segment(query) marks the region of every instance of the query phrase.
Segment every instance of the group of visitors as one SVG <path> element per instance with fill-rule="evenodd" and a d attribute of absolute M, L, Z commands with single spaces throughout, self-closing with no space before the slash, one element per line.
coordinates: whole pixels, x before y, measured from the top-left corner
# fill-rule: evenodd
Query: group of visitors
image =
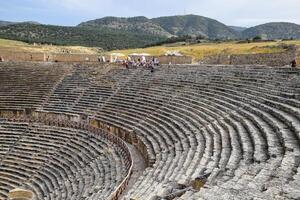
<path fill-rule="evenodd" d="M 64 50 L 63 48 L 62 53 L 70 54 L 71 52 L 72 51 L 66 50 Z"/>
<path fill-rule="evenodd" d="M 141 58 L 133 59 L 132 60 L 129 56 L 126 60 L 123 61 L 122 65 L 126 67 L 127 69 L 133 67 L 133 68 L 140 67 L 144 67 L 151 70 L 151 72 L 154 72 L 154 66 L 159 66 L 159 62 L 157 58 L 153 57 L 152 59 L 147 60 L 146 57 L 142 56 Z"/>
<path fill-rule="evenodd" d="M 109 63 L 109 60 L 106 61 L 106 59 L 103 55 L 102 57 L 98 57 L 98 62 L 100 62 L 104 63 L 108 61 Z"/>

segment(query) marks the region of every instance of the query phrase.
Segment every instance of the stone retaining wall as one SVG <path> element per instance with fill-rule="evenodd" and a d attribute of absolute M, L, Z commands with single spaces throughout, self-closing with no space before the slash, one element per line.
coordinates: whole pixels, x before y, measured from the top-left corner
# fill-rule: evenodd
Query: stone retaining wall
<path fill-rule="evenodd" d="M 88 116 L 73 114 L 59 113 L 39 111 L 19 110 L 11 110 L 0 110 L 0 117 L 7 118 L 24 118 L 24 115 L 33 119 L 44 119 L 50 121 L 54 119 L 61 122 L 66 121 L 77 123 L 84 123 L 96 128 L 100 129 L 117 137 L 136 147 L 143 157 L 148 167 L 150 167 L 154 164 L 155 160 L 148 157 L 148 153 L 146 145 L 143 142 L 134 132 L 130 130 L 126 130 L 120 127 L 117 127 L 112 124 L 95 119 Z"/>
<path fill-rule="evenodd" d="M 282 66 L 289 65 L 292 60 L 297 59 L 298 59 L 298 64 L 300 63 L 300 59 L 299 54 L 297 57 L 297 48 L 295 47 L 291 47 L 290 49 L 284 52 L 278 53 L 255 54 L 244 54 L 234 55 L 222 54 L 205 57 L 204 59 L 200 61 L 200 63 L 207 64 L 212 64 L 231 65 L 259 65 L 278 66 Z"/>
<path fill-rule="evenodd" d="M 226 54 L 217 54 L 219 55 L 206 56 L 204 59 L 200 60 L 200 63 L 203 64 L 216 64 L 229 65 L 230 63 L 230 55 Z"/>
<path fill-rule="evenodd" d="M 27 61 L 42 62 L 40 61 L 47 62 L 99 62 L 97 58 L 102 57 L 102 55 L 90 54 L 60 54 L 40 53 L 20 52 L 8 51 L 1 49 L 0 50 L 0 55 L 4 60 L 5 61 Z M 110 60 L 109 59 L 106 55 L 106 60 Z"/>
<path fill-rule="evenodd" d="M 281 53 L 263 54 L 258 54 L 238 55 L 234 55 L 230 56 L 230 64 L 235 65 L 242 65 L 246 64 L 259 65 L 278 66 L 282 66 L 289 65 L 292 60 L 296 59 L 296 55 L 295 52 L 285 52 Z"/>
<path fill-rule="evenodd" d="M 45 60 L 44 53 L 30 53 L 20 52 L 6 51 L 0 50 L 0 55 L 4 60 L 5 61 L 36 61 L 38 62 L 43 61 Z"/>
<path fill-rule="evenodd" d="M 158 59 L 161 64 L 170 64 L 168 63 L 175 64 L 192 64 L 192 57 L 186 56 L 159 56 Z"/>

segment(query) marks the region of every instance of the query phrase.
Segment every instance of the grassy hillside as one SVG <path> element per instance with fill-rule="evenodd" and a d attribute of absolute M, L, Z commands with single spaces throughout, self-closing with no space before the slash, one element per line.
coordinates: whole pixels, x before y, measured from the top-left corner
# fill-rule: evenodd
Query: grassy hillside
<path fill-rule="evenodd" d="M 177 45 L 167 46 L 168 45 L 153 47 L 138 49 L 131 49 L 119 51 L 112 51 L 114 52 L 118 52 L 122 53 L 126 55 L 133 53 L 148 53 L 152 55 L 157 56 L 162 55 L 169 51 L 178 51 L 184 55 L 191 56 L 193 57 L 194 61 L 200 60 L 205 56 L 214 55 L 222 53 L 233 54 L 241 54 L 264 53 L 273 53 L 285 51 L 279 45 L 283 43 L 277 42 L 271 42 L 249 43 L 241 44 L 234 42 L 227 42 L 225 43 L 213 43 L 199 44 L 183 46 L 181 45 L 175 46 Z M 293 44 L 300 45 L 300 40 L 295 41 L 289 41 L 285 44 Z"/>
<path fill-rule="evenodd" d="M 66 46 L 44 45 L 34 45 L 23 42 L 8 40 L 0 39 L 0 50 L 9 50 L 17 52 L 38 52 L 63 53 L 67 51 L 72 53 L 87 54 L 95 54 L 104 53 L 109 54 L 114 52 L 118 52 L 127 55 L 133 53 L 148 53 L 154 56 L 164 55 L 167 51 L 178 51 L 184 55 L 192 56 L 194 61 L 197 61 L 201 59 L 205 56 L 214 55 L 222 53 L 235 54 L 267 53 L 273 53 L 285 51 L 283 50 L 281 42 L 270 42 L 250 43 L 240 44 L 235 42 L 217 43 L 212 43 L 189 45 L 184 46 L 177 44 L 168 45 L 136 49 L 132 49 L 113 51 L 103 52 L 97 48 L 93 48 L 78 46 Z M 293 41 L 287 41 L 283 44 L 292 44 L 300 46 L 300 40 Z M 300 63 L 300 53 L 299 51 L 298 63 Z"/>
<path fill-rule="evenodd" d="M 157 42 L 166 38 L 152 35 L 106 29 L 104 28 L 76 27 L 69 27 L 46 25 L 38 25 L 25 23 L 21 23 L 12 25 L 0 27 L 0 38 L 6 39 L 17 40 L 26 42 L 31 43 L 42 43 L 60 45 L 77 46 L 96 47 L 100 47 L 106 50 L 121 49 L 131 48 L 142 47 L 149 44 Z"/>
<path fill-rule="evenodd" d="M 102 51 L 98 48 L 93 48 L 78 46 L 65 46 L 45 45 L 33 45 L 23 42 L 16 41 L 3 39 L 0 39 L 0 52 L 2 50 L 18 52 L 26 52 L 47 53 L 63 53 L 67 51 L 72 53 L 83 54 L 95 54 L 102 53 Z"/>

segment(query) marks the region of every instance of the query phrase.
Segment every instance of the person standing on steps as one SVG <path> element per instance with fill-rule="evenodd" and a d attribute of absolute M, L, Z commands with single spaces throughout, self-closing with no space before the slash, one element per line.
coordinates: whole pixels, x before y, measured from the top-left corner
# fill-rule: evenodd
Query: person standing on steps
<path fill-rule="evenodd" d="M 297 63 L 295 59 L 292 61 L 291 60 L 291 64 L 290 62 L 292 68 L 296 68 L 297 67 Z"/>
<path fill-rule="evenodd" d="M 122 64 L 126 69 L 129 69 L 129 62 L 126 60 L 124 60 Z"/>
<path fill-rule="evenodd" d="M 152 74 L 154 71 L 154 63 L 152 59 L 149 63 L 149 67 Z"/>
<path fill-rule="evenodd" d="M 152 64 L 150 67 L 151 74 L 152 73 L 154 73 L 154 68 Z"/>

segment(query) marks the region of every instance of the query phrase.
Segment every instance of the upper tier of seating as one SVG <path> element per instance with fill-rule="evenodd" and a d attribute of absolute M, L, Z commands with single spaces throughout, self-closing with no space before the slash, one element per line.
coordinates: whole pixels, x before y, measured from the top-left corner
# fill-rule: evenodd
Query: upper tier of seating
<path fill-rule="evenodd" d="M 47 95 L 54 89 L 56 84 L 58 84 L 60 80 L 64 78 L 65 74 L 71 71 L 71 67 L 52 64 L 30 63 L 0 63 L 0 83 L 1 87 L 0 92 L 0 109 L 13 109 L 18 110 L 31 109 L 36 107 L 46 100 Z"/>
<path fill-rule="evenodd" d="M 81 115 L 134 132 L 147 148 L 148 156 L 153 163 L 143 174 L 126 195 L 122 199 L 153 199 L 157 197 L 165 197 L 174 193 L 187 186 L 199 176 L 208 175 L 205 187 L 198 192 L 190 189 L 180 199 L 299 199 L 300 173 L 299 169 L 300 159 L 300 69 L 283 68 L 232 66 L 183 66 L 163 67 L 156 69 L 153 74 L 149 70 L 138 68 L 129 70 L 117 68 L 112 69 L 100 77 L 96 75 L 99 69 L 90 67 L 76 66 L 55 87 L 44 101 L 36 107 L 39 112 L 52 112 L 56 113 Z"/>

